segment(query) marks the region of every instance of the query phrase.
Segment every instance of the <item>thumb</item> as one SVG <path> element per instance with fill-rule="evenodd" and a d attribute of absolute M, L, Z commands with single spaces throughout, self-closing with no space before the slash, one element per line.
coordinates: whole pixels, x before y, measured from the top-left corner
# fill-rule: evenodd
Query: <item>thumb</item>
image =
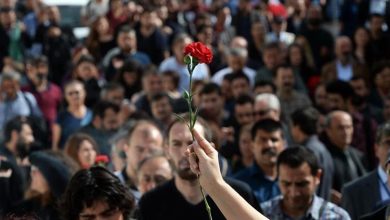
<path fill-rule="evenodd" d="M 202 136 L 194 129 L 193 128 L 193 133 L 196 141 L 200 147 L 204 150 L 207 155 L 212 154 L 214 151 L 215 150 L 211 144 Z"/>

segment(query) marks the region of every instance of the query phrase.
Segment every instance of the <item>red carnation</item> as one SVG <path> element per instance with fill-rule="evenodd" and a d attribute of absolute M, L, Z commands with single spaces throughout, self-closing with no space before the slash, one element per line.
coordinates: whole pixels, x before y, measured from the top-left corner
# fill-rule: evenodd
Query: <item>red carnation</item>
<path fill-rule="evenodd" d="M 189 55 L 196 59 L 199 63 L 204 63 L 208 64 L 211 63 L 213 56 L 213 55 L 210 49 L 202 43 L 198 42 L 195 42 L 190 44 L 185 47 L 184 52 L 185 55 Z"/>
<path fill-rule="evenodd" d="M 98 155 L 95 160 L 95 163 L 98 164 L 108 164 L 109 160 L 108 156 L 104 155 Z"/>

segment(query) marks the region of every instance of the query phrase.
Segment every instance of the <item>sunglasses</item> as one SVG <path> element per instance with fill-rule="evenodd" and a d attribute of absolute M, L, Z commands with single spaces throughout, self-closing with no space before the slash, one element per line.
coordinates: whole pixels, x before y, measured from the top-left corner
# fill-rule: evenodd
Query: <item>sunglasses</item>
<path fill-rule="evenodd" d="M 264 116 L 269 113 L 272 109 L 268 109 L 264 110 L 254 111 L 253 115 L 256 116 Z"/>
<path fill-rule="evenodd" d="M 67 94 L 68 96 L 79 95 L 80 93 L 80 91 L 69 91 Z"/>

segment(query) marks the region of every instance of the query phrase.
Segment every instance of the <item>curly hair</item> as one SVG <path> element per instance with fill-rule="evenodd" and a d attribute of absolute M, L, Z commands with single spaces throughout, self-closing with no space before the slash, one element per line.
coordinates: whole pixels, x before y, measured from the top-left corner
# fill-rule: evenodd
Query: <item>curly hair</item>
<path fill-rule="evenodd" d="M 62 212 L 63 218 L 67 220 L 74 220 L 78 219 L 81 212 L 85 207 L 90 207 L 99 201 L 107 203 L 110 209 L 117 209 L 122 212 L 124 219 L 129 219 L 135 205 L 135 201 L 133 196 L 127 188 L 120 181 L 116 176 L 106 169 L 102 167 L 92 167 L 92 168 L 79 171 L 73 176 L 60 203 L 60 207 Z"/>

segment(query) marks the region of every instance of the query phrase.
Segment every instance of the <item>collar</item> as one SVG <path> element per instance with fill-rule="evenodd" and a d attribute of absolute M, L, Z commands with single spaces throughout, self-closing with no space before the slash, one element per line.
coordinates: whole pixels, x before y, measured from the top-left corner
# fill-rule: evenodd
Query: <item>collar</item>
<path fill-rule="evenodd" d="M 309 142 L 314 141 L 319 141 L 318 136 L 316 135 L 309 135 L 311 136 L 307 136 L 306 138 L 302 143 L 302 145 L 306 146 Z"/>
<path fill-rule="evenodd" d="M 378 174 L 380 179 L 380 181 L 383 181 L 381 182 L 387 184 L 388 177 L 386 173 L 383 168 L 379 165 L 377 169 Z"/>
<path fill-rule="evenodd" d="M 326 208 L 324 207 L 324 203 L 325 201 L 319 197 L 313 194 L 313 198 L 312 203 L 308 209 L 305 213 L 300 219 L 319 219 L 320 215 L 322 215 L 322 214 L 324 210 L 320 210 Z M 281 207 L 282 206 L 283 196 L 280 195 L 271 200 L 272 205 L 271 203 L 272 208 L 271 213 L 272 213 L 279 216 L 283 216 L 283 219 L 293 219 L 290 217 L 285 213 L 283 211 Z"/>
<path fill-rule="evenodd" d="M 121 173 L 122 173 L 123 178 L 125 183 L 129 188 L 133 190 L 138 191 L 138 190 L 134 182 L 127 174 L 126 170 L 126 166 L 125 166 Z"/>

